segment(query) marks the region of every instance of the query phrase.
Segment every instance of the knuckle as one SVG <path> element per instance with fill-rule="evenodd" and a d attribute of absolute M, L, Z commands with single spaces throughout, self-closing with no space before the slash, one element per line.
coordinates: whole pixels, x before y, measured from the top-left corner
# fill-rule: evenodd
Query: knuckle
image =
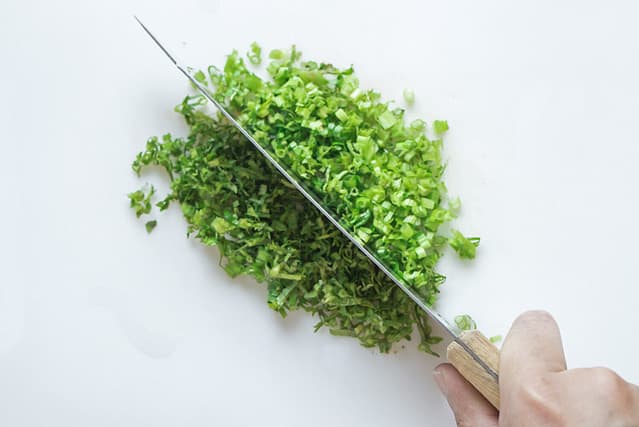
<path fill-rule="evenodd" d="M 611 412 L 617 414 L 618 419 L 624 419 L 626 425 L 639 425 L 639 412 L 637 409 L 639 406 L 639 396 L 635 387 L 626 381 L 615 372 L 607 368 L 592 368 L 592 384 L 596 394 L 605 405 L 610 408 Z"/>
<path fill-rule="evenodd" d="M 608 368 L 600 367 L 602 368 L 593 368 L 592 372 L 593 382 L 593 386 L 605 399 L 618 402 L 624 401 L 626 397 L 630 397 L 630 390 L 626 381 L 622 378 L 614 371 Z"/>

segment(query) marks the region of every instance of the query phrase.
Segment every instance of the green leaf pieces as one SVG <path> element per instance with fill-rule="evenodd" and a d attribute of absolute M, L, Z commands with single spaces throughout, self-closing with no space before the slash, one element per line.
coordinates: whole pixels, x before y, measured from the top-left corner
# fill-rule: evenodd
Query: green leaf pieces
<path fill-rule="evenodd" d="M 406 103 L 406 104 L 410 106 L 414 104 L 415 100 L 415 95 L 413 91 L 409 89 L 404 89 L 403 93 L 403 97 Z"/>
<path fill-rule="evenodd" d="M 397 123 L 397 118 L 391 111 L 387 110 L 380 114 L 378 118 L 379 123 L 384 130 L 386 130 L 390 128 Z"/>
<path fill-rule="evenodd" d="M 476 249 L 480 242 L 480 238 L 476 237 L 467 238 L 460 232 L 456 230 L 452 230 L 452 236 L 449 240 L 450 245 L 458 254 L 461 258 L 470 259 L 474 259 L 476 255 Z"/>
<path fill-rule="evenodd" d="M 195 80 L 199 82 L 200 83 L 206 83 L 206 75 L 200 70 L 198 70 L 194 75 Z"/>
<path fill-rule="evenodd" d="M 456 316 L 454 320 L 455 324 L 460 331 L 466 331 L 473 330 L 477 329 L 477 326 L 475 322 L 472 318 L 472 317 L 466 314 L 464 315 L 460 315 Z"/>
<path fill-rule="evenodd" d="M 146 221 L 145 226 L 146 230 L 149 234 L 154 230 L 157 225 L 157 220 L 151 220 L 147 222 Z"/>
<path fill-rule="evenodd" d="M 434 120 L 433 125 L 433 129 L 436 134 L 440 135 L 446 132 L 449 128 L 447 121 Z"/>
<path fill-rule="evenodd" d="M 501 335 L 496 335 L 491 337 L 490 336 L 489 341 L 494 344 L 501 342 L 503 338 Z"/>
<path fill-rule="evenodd" d="M 152 208 L 151 201 L 152 196 L 155 194 L 155 188 L 151 186 L 146 192 L 142 189 L 136 191 L 128 194 L 128 198 L 130 199 L 130 207 L 134 209 L 135 213 L 138 218 L 144 214 L 149 214 Z"/>
<path fill-rule="evenodd" d="M 442 177 L 445 167 L 441 157 L 442 139 L 428 139 L 424 120 L 405 123 L 403 109 L 389 107 L 378 92 L 361 88 L 352 68 L 340 69 L 330 64 L 301 60 L 301 54 L 294 46 L 287 50 L 271 50 L 266 70 L 270 79 L 259 78 L 236 51 L 229 54 L 222 70 L 212 66 L 197 76 L 204 76 L 213 96 L 277 159 L 330 209 L 347 229 L 430 305 L 434 304 L 445 277 L 435 270 L 448 242 L 462 257 L 473 258 L 478 241 L 455 232 L 449 240 L 439 229 L 456 217 L 459 202 L 449 200 Z M 148 140 L 145 150 L 137 155 L 132 168 L 138 175 L 145 166 L 158 166 L 167 171 L 171 183 L 169 195 L 155 205 L 163 211 L 175 200 L 179 204 L 188 224 L 187 234 L 220 249 L 222 267 L 230 276 L 247 275 L 267 284 L 267 305 L 284 316 L 290 311 L 304 309 L 318 318 L 316 329 L 326 327 L 332 334 L 357 338 L 361 344 L 387 353 L 395 342 L 410 338 L 415 328 L 419 334 L 419 349 L 429 353 L 440 338 L 432 336 L 426 314 L 366 258 L 265 160 L 253 146 L 219 114 L 213 117 L 206 113 L 203 96 L 187 96 L 176 109 L 184 118 L 189 130 L 188 136 L 179 139 L 169 134 Z M 151 210 L 150 195 L 136 192 L 129 196 L 136 211 L 147 213 Z M 261 48 L 253 43 L 246 57 L 254 65 L 261 63 Z M 435 121 L 432 128 L 439 135 L 447 129 L 447 122 Z"/>
<path fill-rule="evenodd" d="M 260 46 L 255 42 L 254 42 L 250 45 L 250 49 L 247 53 L 247 57 L 250 63 L 254 65 L 260 65 L 262 61 L 262 50 Z"/>

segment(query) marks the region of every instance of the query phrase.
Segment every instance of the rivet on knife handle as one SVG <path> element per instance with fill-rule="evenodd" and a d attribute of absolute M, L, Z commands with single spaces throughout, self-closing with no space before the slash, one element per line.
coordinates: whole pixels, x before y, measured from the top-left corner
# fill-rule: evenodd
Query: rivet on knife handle
<path fill-rule="evenodd" d="M 500 401 L 498 378 L 491 376 L 468 352 L 458 342 L 454 341 L 447 347 L 447 357 L 450 363 L 459 371 L 461 375 L 477 389 L 495 408 L 499 409 Z M 496 373 L 498 373 L 499 367 L 499 351 L 496 346 L 492 343 L 479 331 L 474 330 L 463 332 L 459 335 L 459 339 L 465 343 L 478 357 Z"/>

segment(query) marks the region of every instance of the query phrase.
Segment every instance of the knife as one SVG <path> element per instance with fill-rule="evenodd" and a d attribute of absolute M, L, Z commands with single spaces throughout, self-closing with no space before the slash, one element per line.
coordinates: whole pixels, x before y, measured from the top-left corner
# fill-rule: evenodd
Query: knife
<path fill-rule="evenodd" d="M 134 15 L 135 19 L 146 33 L 164 53 L 177 68 L 221 113 L 293 186 L 373 263 L 439 325 L 448 334 L 452 337 L 452 341 L 447 348 L 447 360 L 498 410 L 500 402 L 498 369 L 499 365 L 499 350 L 480 332 L 475 330 L 458 333 L 448 322 L 386 266 L 382 261 L 344 227 L 333 212 L 326 208 L 316 196 L 282 164 L 275 158 L 245 130 L 225 108 L 211 96 L 207 89 L 198 82 L 168 51 L 140 20 Z"/>

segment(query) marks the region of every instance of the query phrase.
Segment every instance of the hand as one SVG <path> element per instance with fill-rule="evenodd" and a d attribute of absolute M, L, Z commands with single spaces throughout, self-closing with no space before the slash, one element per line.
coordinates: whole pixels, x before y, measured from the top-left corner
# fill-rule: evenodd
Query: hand
<path fill-rule="evenodd" d="M 439 365 L 434 372 L 434 378 L 452 407 L 458 427 L 639 427 L 639 388 L 625 381 L 614 372 L 606 368 L 575 369 L 567 370 L 559 329 L 553 318 L 546 312 L 534 311 L 525 313 L 515 321 L 503 345 L 500 364 L 500 382 L 501 412 L 496 411 L 450 364 Z"/>

